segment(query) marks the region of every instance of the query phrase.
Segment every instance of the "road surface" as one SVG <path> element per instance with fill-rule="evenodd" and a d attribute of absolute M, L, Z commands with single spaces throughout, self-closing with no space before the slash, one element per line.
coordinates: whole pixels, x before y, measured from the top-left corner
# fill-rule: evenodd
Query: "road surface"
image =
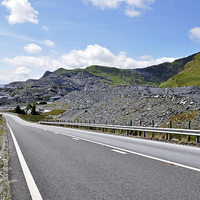
<path fill-rule="evenodd" d="M 95 200 L 93 199 L 106 200 L 151 199 L 200 199 L 200 148 L 133 138 L 127 137 L 66 128 L 49 126 L 26 122 L 13 115 L 5 114 L 9 128 L 10 168 L 11 192 L 14 200 L 32 199 L 37 200 L 41 199 L 48 200 Z M 17 154 L 20 150 L 22 156 L 19 161 Z"/>

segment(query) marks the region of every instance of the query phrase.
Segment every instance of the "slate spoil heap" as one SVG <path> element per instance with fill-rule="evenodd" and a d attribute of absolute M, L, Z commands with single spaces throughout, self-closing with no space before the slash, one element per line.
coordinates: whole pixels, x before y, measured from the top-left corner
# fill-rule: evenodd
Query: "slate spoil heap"
<path fill-rule="evenodd" d="M 95 121 L 97 123 L 120 124 L 129 125 L 132 119 L 132 125 L 139 125 L 140 120 L 143 126 L 151 126 L 153 120 L 155 126 L 159 126 L 173 116 L 177 114 L 192 110 L 200 111 L 200 88 L 195 86 L 178 88 L 160 88 L 152 86 L 120 86 L 116 87 L 105 87 L 100 90 L 92 89 L 81 91 L 75 91 L 70 93 L 55 103 L 51 104 L 51 108 L 63 108 L 69 110 L 63 114 L 61 118 L 67 120 L 91 121 Z"/>

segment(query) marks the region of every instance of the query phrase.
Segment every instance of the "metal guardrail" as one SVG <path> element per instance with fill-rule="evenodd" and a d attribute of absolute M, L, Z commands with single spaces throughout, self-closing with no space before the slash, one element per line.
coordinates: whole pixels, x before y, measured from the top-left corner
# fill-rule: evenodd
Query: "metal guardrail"
<path fill-rule="evenodd" d="M 196 136 L 196 143 L 199 143 L 200 131 L 200 130 L 184 129 L 165 128 L 146 127 L 138 126 L 130 126 L 112 125 L 98 124 L 80 123 L 76 123 L 61 121 L 53 122 L 55 121 L 41 121 L 38 123 L 43 124 L 50 125 L 65 126 L 69 126 L 74 127 L 72 126 L 81 127 L 87 127 L 99 128 L 103 129 L 103 133 L 104 131 L 104 129 L 112 129 L 114 134 L 115 132 L 115 130 L 126 130 L 128 135 L 128 131 L 138 131 L 143 132 L 143 137 L 146 137 L 146 132 L 159 133 L 164 133 L 165 135 L 165 139 L 168 140 L 172 133 L 173 134 L 191 136 Z"/>

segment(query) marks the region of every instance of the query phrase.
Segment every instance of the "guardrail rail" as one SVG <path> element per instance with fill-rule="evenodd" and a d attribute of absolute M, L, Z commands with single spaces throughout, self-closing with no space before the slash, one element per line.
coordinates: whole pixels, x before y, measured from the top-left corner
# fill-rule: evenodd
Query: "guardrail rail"
<path fill-rule="evenodd" d="M 191 137 L 189 136 L 196 136 L 196 143 L 199 143 L 200 131 L 200 130 L 184 129 L 165 128 L 150 127 L 134 126 L 126 126 L 116 125 L 98 124 L 82 123 L 78 123 L 68 122 L 60 120 L 56 120 L 58 121 L 42 121 L 38 122 L 41 124 L 52 125 L 67 127 L 68 126 L 72 128 L 75 127 L 85 127 L 88 129 L 89 127 L 96 128 L 101 128 L 104 133 L 105 129 L 112 129 L 112 132 L 115 133 L 115 130 L 125 130 L 127 131 L 127 135 L 129 135 L 129 131 L 138 131 L 143 133 L 143 137 L 146 137 L 146 133 L 148 132 L 157 133 L 163 133 L 165 134 L 165 138 L 166 140 L 171 139 L 171 134 L 184 135 Z"/>

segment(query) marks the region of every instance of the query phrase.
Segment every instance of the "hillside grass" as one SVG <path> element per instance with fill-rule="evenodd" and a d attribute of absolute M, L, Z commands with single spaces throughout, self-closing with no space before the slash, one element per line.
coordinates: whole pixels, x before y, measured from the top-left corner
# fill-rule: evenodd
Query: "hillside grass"
<path fill-rule="evenodd" d="M 85 70 L 89 73 L 95 76 L 97 76 L 108 80 L 110 83 L 108 81 L 108 85 L 112 85 L 115 86 L 123 84 L 124 85 L 158 85 L 161 83 L 157 81 L 157 79 L 146 80 L 146 79 L 143 74 L 142 74 L 136 71 L 138 70 L 120 69 L 120 68 L 101 66 L 95 65 L 93 66 L 87 67 Z"/>
<path fill-rule="evenodd" d="M 127 78 L 123 78 L 122 75 L 125 70 L 112 67 L 101 66 L 97 66 L 95 65 L 93 66 L 87 67 L 85 70 L 89 73 L 95 76 L 101 77 L 111 81 L 114 84 L 125 84 L 125 85 L 129 84 L 126 79 Z"/>
<path fill-rule="evenodd" d="M 161 127 L 165 128 L 169 128 L 169 124 L 171 120 L 172 122 L 172 128 L 183 129 L 189 129 L 189 121 L 190 123 L 190 129 L 199 130 L 200 130 L 200 111 L 186 111 L 188 112 L 178 114 L 173 116 L 167 121 L 162 124 Z M 172 134 L 172 137 L 177 140 L 186 142 L 188 139 L 188 137 L 186 136 Z M 191 142 L 195 142 L 196 140 L 196 136 L 191 136 L 190 139 Z"/>
<path fill-rule="evenodd" d="M 200 86 L 200 54 L 197 54 L 193 59 L 193 60 L 187 63 L 184 67 L 182 71 L 173 77 L 171 78 L 167 81 L 161 84 L 160 87 L 176 87 L 193 86 Z"/>

